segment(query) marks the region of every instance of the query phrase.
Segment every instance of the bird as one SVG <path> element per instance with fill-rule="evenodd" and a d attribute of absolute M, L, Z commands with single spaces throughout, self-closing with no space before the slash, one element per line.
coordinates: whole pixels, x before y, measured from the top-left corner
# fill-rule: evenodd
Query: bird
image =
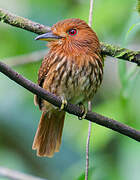
<path fill-rule="evenodd" d="M 40 68 L 38 74 L 38 85 L 48 91 L 62 99 L 62 104 L 61 109 L 57 108 L 45 100 L 44 100 L 37 95 L 35 95 L 34 99 L 35 105 L 38 105 L 42 113 L 37 130 L 35 135 L 33 144 L 32 149 L 37 150 L 37 156 L 48 157 L 53 157 L 55 152 L 59 152 L 61 143 L 63 127 L 64 126 L 65 112 L 63 109 L 68 102 L 75 104 L 85 103 L 92 100 L 97 90 L 101 84 L 103 77 L 103 70 L 104 62 L 103 57 L 101 53 L 100 43 L 98 38 L 96 34 L 92 29 L 85 21 L 78 18 L 73 18 L 69 19 L 61 20 L 52 26 L 50 31 L 44 34 L 42 34 L 36 37 L 36 40 L 43 40 L 48 42 L 49 51 L 43 60 Z"/>

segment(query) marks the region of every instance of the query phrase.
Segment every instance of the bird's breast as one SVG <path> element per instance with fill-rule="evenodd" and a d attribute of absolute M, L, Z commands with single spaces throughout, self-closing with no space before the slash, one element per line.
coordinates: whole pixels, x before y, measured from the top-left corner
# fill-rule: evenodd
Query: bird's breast
<path fill-rule="evenodd" d="M 93 60 L 93 58 L 83 59 L 77 61 L 74 59 L 69 59 L 65 57 L 63 57 L 63 58 L 54 64 L 53 65 L 47 75 L 46 80 L 47 78 L 47 83 L 45 83 L 49 85 L 49 91 L 59 96 L 62 96 L 72 103 L 77 103 L 85 101 L 91 99 L 94 95 L 97 89 L 100 85 L 102 80 L 103 70 L 103 68 L 101 62 L 98 62 L 98 58 Z"/>

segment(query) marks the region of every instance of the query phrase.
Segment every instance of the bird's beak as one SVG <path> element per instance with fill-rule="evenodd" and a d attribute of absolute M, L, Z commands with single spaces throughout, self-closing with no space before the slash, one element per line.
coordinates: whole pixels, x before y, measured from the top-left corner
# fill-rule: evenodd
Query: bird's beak
<path fill-rule="evenodd" d="M 44 34 L 42 34 L 36 37 L 35 40 L 39 40 L 50 41 L 57 40 L 63 38 L 60 36 L 58 36 L 54 34 L 50 31 L 51 32 L 48 32 Z"/>

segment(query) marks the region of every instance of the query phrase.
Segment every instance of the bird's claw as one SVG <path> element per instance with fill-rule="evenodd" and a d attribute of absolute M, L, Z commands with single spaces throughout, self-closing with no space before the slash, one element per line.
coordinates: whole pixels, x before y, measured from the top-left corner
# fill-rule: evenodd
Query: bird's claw
<path fill-rule="evenodd" d="M 63 97 L 61 97 L 62 103 L 60 109 L 61 110 L 63 110 L 67 105 L 67 100 Z"/>
<path fill-rule="evenodd" d="M 80 109 L 81 107 L 82 112 L 82 116 L 78 117 L 79 120 L 85 119 L 85 118 L 87 114 L 87 110 L 85 106 L 81 103 L 79 105 Z"/>

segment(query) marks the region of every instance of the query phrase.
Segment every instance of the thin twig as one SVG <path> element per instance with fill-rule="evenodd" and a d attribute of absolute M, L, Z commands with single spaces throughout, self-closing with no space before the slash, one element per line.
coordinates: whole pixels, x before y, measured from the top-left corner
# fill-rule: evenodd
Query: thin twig
<path fill-rule="evenodd" d="M 91 131 L 92 123 L 90 120 L 88 128 L 88 135 L 86 145 L 86 163 L 85 176 L 85 180 L 88 180 L 89 168 L 89 155 L 90 147 L 90 143 Z M 88 111 L 92 111 L 92 104 L 90 100 L 88 103 Z"/>
<path fill-rule="evenodd" d="M 46 26 L 43 25 L 35 22 L 33 22 L 30 20 L 16 15 L 9 12 L 5 10 L 0 8 L 0 21 L 16 27 L 21 28 L 28 31 L 33 32 L 37 34 L 42 34 L 48 31 L 50 31 L 50 27 Z M 101 42 L 101 46 L 102 54 L 107 55 L 109 56 L 118 58 L 126 61 L 133 62 L 139 65 L 140 65 L 140 51 L 133 51 L 125 48 L 121 48 L 121 47 L 108 44 Z"/>
<path fill-rule="evenodd" d="M 90 0 L 90 4 L 89 17 L 89 23 L 88 23 L 90 27 L 92 26 L 92 22 L 93 14 L 93 4 L 94 0 Z"/>
<path fill-rule="evenodd" d="M 12 180 L 46 180 L 48 179 L 44 179 L 30 175 L 23 173 L 13 170 L 9 169 L 10 168 L 5 168 L 0 166 L 0 177 L 5 177 Z"/>
<path fill-rule="evenodd" d="M 0 71 L 12 80 L 26 89 L 42 98 L 55 106 L 60 107 L 61 107 L 62 102 L 60 97 L 58 97 L 42 88 L 36 84 L 25 78 L 21 75 L 2 62 L 0 60 Z M 124 124 L 112 119 L 93 112 L 88 111 L 85 118 L 86 119 L 92 122 L 94 122 L 100 125 L 104 126 L 113 130 L 129 137 L 135 140 L 140 142 L 140 131 L 134 129 Z M 75 115 L 79 117 L 82 117 L 83 113 L 79 106 L 74 105 L 70 103 L 68 103 L 64 110 L 69 113 Z"/>
<path fill-rule="evenodd" d="M 88 133 L 86 145 L 86 161 L 85 176 L 85 180 L 88 180 L 89 168 L 89 154 L 90 144 L 91 130 L 92 123 L 90 122 L 89 121 L 88 132 Z M 93 1 L 95 0 L 90 0 L 90 4 L 89 17 L 89 25 L 91 28 L 92 24 L 93 12 Z M 90 100 L 88 103 L 88 111 L 91 111 L 92 109 L 92 104 Z"/>

